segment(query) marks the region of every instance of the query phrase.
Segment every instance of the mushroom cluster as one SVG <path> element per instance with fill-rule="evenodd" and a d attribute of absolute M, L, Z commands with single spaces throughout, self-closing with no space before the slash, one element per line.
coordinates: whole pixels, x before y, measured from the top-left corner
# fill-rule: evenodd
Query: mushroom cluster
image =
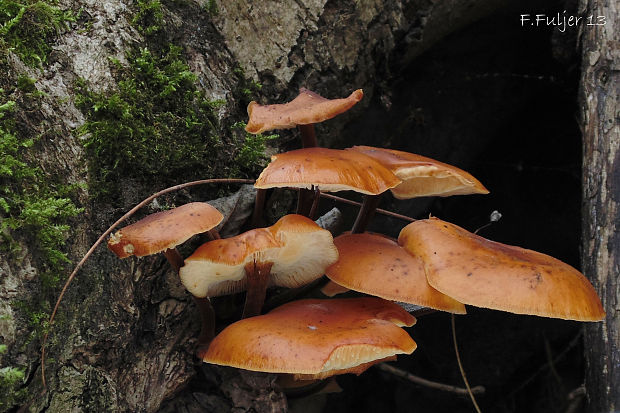
<path fill-rule="evenodd" d="M 476 178 L 459 168 L 422 156 L 401 151 L 359 145 L 342 150 L 318 147 L 313 124 L 333 117 L 353 107 L 364 96 L 360 89 L 344 99 L 328 100 L 305 89 L 290 103 L 262 106 L 253 101 L 248 108 L 248 132 L 257 133 L 273 129 L 299 127 L 303 148 L 275 155 L 254 183 L 258 191 L 253 223 L 260 222 L 265 194 L 273 188 L 292 188 L 300 193 L 296 214 L 286 215 L 270 227 L 256 228 L 224 240 L 211 230 L 223 218 L 214 208 L 198 203 L 154 214 L 115 233 L 107 244 L 120 258 L 163 252 L 203 312 L 203 327 L 197 352 L 202 361 L 256 371 L 291 374 L 300 379 L 316 379 L 344 373 L 359 374 L 375 363 L 396 358 L 396 354 L 411 354 L 417 345 L 402 327 L 411 327 L 417 320 L 392 300 L 463 315 L 468 305 L 526 314 L 585 321 L 600 321 L 605 314 L 594 288 L 580 272 L 562 262 L 538 252 L 490 241 L 437 218 L 415 221 L 404 227 L 397 240 L 365 232 L 382 194 L 389 190 L 397 200 L 419 197 L 485 194 L 489 192 Z M 351 231 L 333 239 L 331 233 L 311 221 L 322 192 L 354 191 L 364 195 L 364 201 Z M 365 297 L 293 300 L 261 316 L 268 286 L 295 288 L 307 285 L 325 274 L 331 281 L 321 289 L 329 296 L 352 289 Z M 213 314 L 208 297 L 247 291 L 243 317 L 214 336 Z M 210 231 L 212 239 L 184 260 L 174 247 L 195 234 Z"/>

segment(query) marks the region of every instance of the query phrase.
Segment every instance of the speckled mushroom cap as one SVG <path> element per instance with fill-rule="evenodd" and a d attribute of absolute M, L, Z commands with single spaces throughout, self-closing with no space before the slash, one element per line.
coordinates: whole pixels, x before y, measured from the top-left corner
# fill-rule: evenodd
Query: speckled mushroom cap
<path fill-rule="evenodd" d="M 334 242 L 339 252 L 339 257 L 338 261 L 326 269 L 326 275 L 333 281 L 352 290 L 380 297 L 386 299 L 424 306 L 440 310 L 461 314 L 466 312 L 463 304 L 441 293 L 430 286 L 427 281 L 422 260 L 418 257 L 410 254 L 395 242 L 383 236 L 375 234 L 363 233 L 361 234 L 346 234 L 335 238 Z"/>
<path fill-rule="evenodd" d="M 359 374 L 376 362 L 393 357 L 397 354 L 411 354 L 417 345 L 400 326 L 412 326 L 416 319 L 396 304 L 374 297 L 350 299 L 309 299 L 292 302 L 277 308 L 265 315 L 245 319 L 228 326 L 212 341 L 207 351 L 200 355 L 205 362 L 250 370 L 301 375 L 305 378 L 316 378 L 351 372 Z"/>
<path fill-rule="evenodd" d="M 491 241 L 471 233 L 455 225 L 435 218 L 412 222 L 402 230 L 399 237 L 399 244 L 413 254 L 419 255 L 424 262 L 428 280 L 431 286 L 465 304 L 517 313 L 583 321 L 600 321 L 605 314 L 600 301 L 590 282 L 579 272 L 570 266 L 550 256 L 534 251 Z"/>
<path fill-rule="evenodd" d="M 139 221 L 124 228 L 111 235 L 107 245 L 119 258 L 125 258 L 134 255 L 139 257 L 158 253 L 173 248 L 182 243 L 194 235 L 208 231 L 217 226 L 223 218 L 222 214 L 208 203 L 194 202 L 172 209 L 152 214 Z"/>
<path fill-rule="evenodd" d="M 310 188 L 314 186 L 323 191 L 336 191 L 351 190 L 365 194 L 376 195 L 396 186 L 402 182 L 393 173 L 374 159 L 356 151 L 347 151 L 335 149 L 313 147 L 291 151 L 271 156 L 271 162 L 261 173 L 255 184 L 255 188 L 264 189 L 280 187 Z"/>
<path fill-rule="evenodd" d="M 470 174 L 456 167 L 419 155 L 402 151 L 364 146 L 355 146 L 347 150 L 359 152 L 376 159 L 384 166 L 392 171 L 396 176 L 402 180 L 401 184 L 391 189 L 394 196 L 399 199 L 409 199 L 414 197 L 433 196 L 444 196 L 475 194 L 485 194 L 490 193 L 479 181 Z"/>
<path fill-rule="evenodd" d="M 189 292 L 198 297 L 215 296 L 245 291 L 247 284 L 245 265 L 251 262 L 264 263 L 272 263 L 269 285 L 275 285 L 293 288 L 302 286 L 323 275 L 325 268 L 337 260 L 338 254 L 330 232 L 321 228 L 313 221 L 303 216 L 292 214 L 283 217 L 271 227 L 255 229 L 231 238 L 211 241 L 204 244 L 185 260 L 185 264 L 180 270 L 180 279 Z"/>
<path fill-rule="evenodd" d="M 340 99 L 326 99 L 315 93 L 304 88 L 301 88 L 299 94 L 293 101 L 283 104 L 261 105 L 253 100 L 248 106 L 249 120 L 245 130 L 250 133 L 256 134 L 275 129 L 285 129 L 308 124 L 318 123 L 336 116 L 348 110 L 363 98 L 363 92 L 361 89 L 355 90 L 349 97 Z"/>

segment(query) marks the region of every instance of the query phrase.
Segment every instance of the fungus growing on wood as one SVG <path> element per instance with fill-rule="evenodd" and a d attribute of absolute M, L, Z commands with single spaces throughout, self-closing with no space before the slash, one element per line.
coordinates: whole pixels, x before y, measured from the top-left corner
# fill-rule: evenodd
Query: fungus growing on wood
<path fill-rule="evenodd" d="M 490 193 L 478 180 L 468 173 L 456 167 L 422 156 L 402 151 L 365 146 L 355 146 L 346 150 L 362 153 L 376 160 L 402 180 L 401 184 L 390 189 L 395 197 L 399 199 L 408 199 L 426 196 L 444 196 L 474 194 L 485 194 Z M 366 195 L 361 209 L 351 232 L 359 233 L 364 231 L 378 204 L 379 200 L 377 196 Z"/>
<path fill-rule="evenodd" d="M 275 104 L 262 106 L 253 100 L 248 106 L 249 121 L 246 127 L 247 132 L 255 134 L 274 129 L 299 127 L 303 148 L 314 147 L 318 146 L 314 124 L 330 119 L 348 110 L 363 98 L 363 93 L 361 89 L 354 91 L 349 97 L 341 99 L 326 99 L 314 92 L 301 88 L 298 96 L 291 102 L 284 104 Z M 297 213 L 310 217 L 312 191 L 303 189 L 298 193 L 298 200 Z M 257 189 L 255 208 L 252 221 L 255 226 L 260 222 L 266 195 L 266 189 Z M 318 201 L 316 193 L 314 202 Z"/>
<path fill-rule="evenodd" d="M 433 196 L 445 196 L 475 194 L 485 194 L 490 193 L 477 179 L 467 172 L 451 165 L 440 162 L 436 160 L 419 155 L 402 151 L 366 146 L 356 146 L 347 149 L 360 152 L 377 160 L 384 166 L 392 171 L 396 176 L 402 180 L 401 184 L 391 189 L 395 197 L 399 199 L 409 199 L 414 197 Z"/>
<path fill-rule="evenodd" d="M 212 230 L 222 221 L 223 216 L 217 209 L 206 203 L 194 202 L 172 209 L 152 214 L 135 223 L 123 228 L 111 235 L 107 245 L 119 258 L 124 258 L 134 255 L 140 257 L 163 252 L 174 271 L 178 273 L 183 264 L 183 259 L 175 246 L 184 242 L 194 235 Z M 202 325 L 199 340 L 200 345 L 205 344 L 214 336 L 214 313 L 210 301 L 206 298 L 193 298 L 201 314 Z"/>
<path fill-rule="evenodd" d="M 330 232 L 321 228 L 314 221 L 299 215 L 286 215 L 271 227 L 255 229 L 231 238 L 211 241 L 204 244 L 185 260 L 185 264 L 180 271 L 181 280 L 187 289 L 197 297 L 218 296 L 248 290 L 244 312 L 244 318 L 259 314 L 264 301 L 266 288 L 271 285 L 293 288 L 302 286 L 323 275 L 325 268 L 337 260 L 338 254 Z"/>
<path fill-rule="evenodd" d="M 310 188 L 315 187 L 323 191 L 332 192 L 350 190 L 365 194 L 379 194 L 397 185 L 401 182 L 394 174 L 372 158 L 357 152 L 323 148 L 306 148 L 273 155 L 270 164 L 264 169 L 255 183 L 255 187 L 265 189 L 279 187 Z"/>
<path fill-rule="evenodd" d="M 534 251 L 491 241 L 471 233 L 455 225 L 435 218 L 413 222 L 405 227 L 399 235 L 399 244 L 411 253 L 420 256 L 424 263 L 428 280 L 431 286 L 461 302 L 474 306 L 507 311 L 519 314 L 529 314 L 557 318 L 584 321 L 597 321 L 603 319 L 605 314 L 600 301 L 590 282 L 578 271 L 569 265 L 547 255 Z"/>
<path fill-rule="evenodd" d="M 299 125 L 310 125 L 330 119 L 348 110 L 363 98 L 363 91 L 359 88 L 346 98 L 336 99 L 327 99 L 305 88 L 301 88 L 298 96 L 290 102 L 283 104 L 261 105 L 253 100 L 248 106 L 249 120 L 245 131 L 256 134 L 275 129 L 284 129 L 293 128 Z M 312 146 L 304 143 L 304 147 L 317 146 L 315 142 Z"/>
<path fill-rule="evenodd" d="M 241 320 L 225 328 L 212 342 L 208 349 L 199 355 L 204 362 L 256 371 L 294 374 L 297 378 L 312 379 L 347 373 L 360 374 L 375 363 L 395 359 L 397 354 L 411 354 L 417 345 L 400 326 L 412 326 L 416 319 L 396 304 L 374 297 L 351 299 L 333 299 L 327 300 L 309 299 L 292 302 L 279 307 L 264 315 Z"/>
<path fill-rule="evenodd" d="M 461 314 L 465 314 L 465 308 L 463 304 L 441 293 L 430 286 L 427 281 L 422 260 L 418 257 L 409 253 L 395 242 L 383 236 L 375 234 L 365 233 L 361 234 L 346 234 L 335 238 L 334 242 L 339 252 L 339 260 L 326 269 L 326 275 L 333 281 L 346 288 L 390 300 L 419 305 L 435 309 Z"/>

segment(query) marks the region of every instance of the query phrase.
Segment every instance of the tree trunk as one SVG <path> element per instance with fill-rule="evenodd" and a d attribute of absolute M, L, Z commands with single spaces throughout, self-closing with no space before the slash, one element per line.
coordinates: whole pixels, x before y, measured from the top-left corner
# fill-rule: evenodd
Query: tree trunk
<path fill-rule="evenodd" d="M 620 29 L 618 4 L 615 0 L 599 1 L 582 1 L 581 11 L 586 21 L 582 26 L 581 121 L 583 132 L 583 270 L 598 291 L 607 314 L 603 322 L 586 325 L 585 343 L 587 368 L 586 381 L 589 412 L 611 412 L 620 410 L 620 213 L 620 129 L 618 123 L 620 108 L 618 101 L 620 94 Z M 593 23 L 606 23 L 599 25 L 587 25 L 591 15 Z"/>

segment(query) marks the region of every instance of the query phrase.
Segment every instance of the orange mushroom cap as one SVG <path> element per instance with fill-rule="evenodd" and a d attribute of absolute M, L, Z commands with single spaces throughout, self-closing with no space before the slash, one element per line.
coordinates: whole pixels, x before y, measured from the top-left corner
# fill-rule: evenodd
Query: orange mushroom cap
<path fill-rule="evenodd" d="M 463 304 L 437 291 L 428 284 L 424 270 L 424 264 L 420 258 L 410 254 L 395 242 L 383 236 L 375 234 L 364 233 L 360 234 L 347 234 L 337 237 L 334 242 L 339 252 L 339 260 L 326 269 L 326 274 L 331 280 L 344 287 L 386 299 L 424 306 L 445 311 L 461 314 L 466 312 Z"/>
<path fill-rule="evenodd" d="M 475 194 L 485 194 L 490 193 L 479 181 L 470 174 L 456 167 L 419 155 L 402 151 L 364 146 L 355 146 L 347 150 L 360 152 L 377 160 L 384 166 L 392 171 L 396 176 L 402 180 L 401 184 L 391 189 L 394 196 L 399 199 L 407 199 L 415 197 L 432 196 L 444 196 Z"/>
<path fill-rule="evenodd" d="M 292 214 L 283 217 L 271 227 L 255 229 L 231 238 L 211 241 L 204 244 L 185 260 L 185 264 L 180 270 L 180 279 L 191 294 L 198 297 L 215 296 L 245 291 L 247 284 L 244 266 L 252 261 L 265 263 L 272 262 L 270 284 L 292 288 L 302 286 L 321 276 L 324 272 L 325 268 L 337 260 L 338 254 L 330 232 L 321 228 L 313 221 L 303 216 Z"/>
<path fill-rule="evenodd" d="M 400 326 L 412 326 L 416 319 L 396 304 L 374 297 L 350 299 L 309 299 L 292 302 L 277 308 L 265 315 L 244 319 L 225 328 L 211 343 L 207 351 L 199 355 L 205 362 L 250 370 L 301 375 L 305 378 L 315 378 L 350 372 L 359 374 L 376 362 L 393 357 L 397 354 L 411 354 L 417 345 Z"/>
<path fill-rule="evenodd" d="M 292 128 L 298 125 L 303 125 L 317 123 L 330 119 L 348 110 L 363 98 L 363 92 L 361 89 L 355 90 L 348 98 L 334 99 L 326 99 L 315 93 L 304 88 L 301 88 L 298 96 L 292 101 L 288 103 L 267 105 L 263 106 L 253 100 L 248 106 L 249 120 L 245 130 L 250 133 L 256 134 L 275 129 L 283 129 Z"/>
<path fill-rule="evenodd" d="M 336 191 L 351 190 L 365 194 L 379 194 L 400 184 L 401 180 L 377 161 L 361 153 L 350 151 L 315 147 L 295 150 L 271 156 L 271 162 L 261 173 L 255 184 L 255 188 L 264 189 L 279 187 L 311 188 L 313 185 L 323 191 Z"/>
<path fill-rule="evenodd" d="M 208 231 L 215 227 L 222 221 L 223 217 L 219 211 L 207 203 L 194 202 L 172 209 L 152 214 L 139 221 L 124 228 L 111 235 L 107 245 L 119 258 L 125 258 L 132 255 L 143 256 L 154 254 L 173 248 L 182 243 L 194 235 Z"/>
<path fill-rule="evenodd" d="M 522 314 L 530 314 L 549 317 L 585 321 L 600 321 L 605 314 L 599 298 L 589 281 L 578 271 L 569 265 L 547 255 L 534 251 L 491 241 L 471 233 L 455 225 L 435 218 L 412 222 L 402 230 L 399 237 L 399 244 L 412 254 L 419 255 L 424 262 L 428 280 L 431 286 L 465 304 Z"/>

